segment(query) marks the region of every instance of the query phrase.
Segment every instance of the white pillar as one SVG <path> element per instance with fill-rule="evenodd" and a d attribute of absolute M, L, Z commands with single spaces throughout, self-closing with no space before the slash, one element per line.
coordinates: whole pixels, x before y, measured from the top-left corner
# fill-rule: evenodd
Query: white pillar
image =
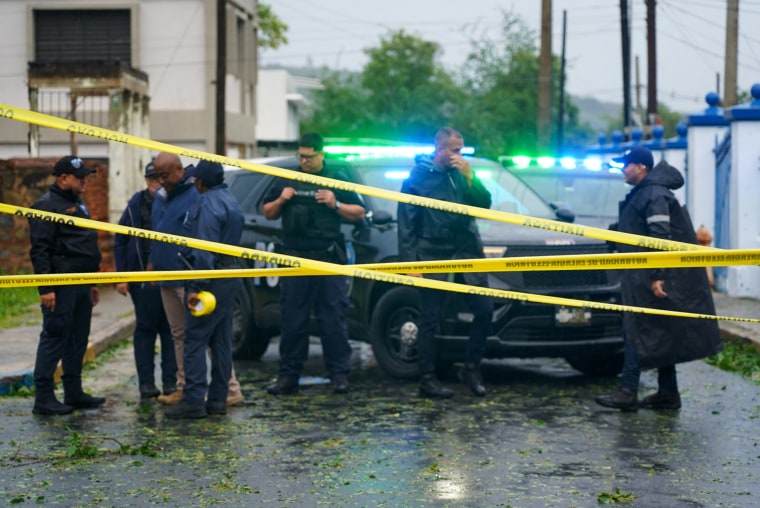
<path fill-rule="evenodd" d="M 725 114 L 731 123 L 731 138 L 730 223 L 730 241 L 732 249 L 760 249 L 760 200 L 757 196 L 757 191 L 760 184 L 760 121 L 760 84 L 754 84 L 751 89 L 754 101 L 728 109 Z M 728 267 L 726 286 L 729 296 L 760 298 L 760 267 L 755 266 Z"/>
<path fill-rule="evenodd" d="M 701 113 L 690 115 L 688 119 L 689 124 L 687 149 L 686 194 L 686 204 L 688 208 L 695 228 L 703 226 L 713 235 L 715 234 L 715 194 L 716 190 L 715 175 L 716 164 L 713 150 L 724 137 L 728 131 L 729 123 L 724 116 L 722 108 L 716 107 L 720 100 L 716 93 L 712 92 L 705 96 L 708 107 Z"/>

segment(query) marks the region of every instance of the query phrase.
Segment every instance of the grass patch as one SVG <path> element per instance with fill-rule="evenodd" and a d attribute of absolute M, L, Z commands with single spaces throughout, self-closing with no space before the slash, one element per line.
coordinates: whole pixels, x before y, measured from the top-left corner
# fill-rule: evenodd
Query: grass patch
<path fill-rule="evenodd" d="M 31 305 L 39 302 L 39 295 L 36 287 L 13 287 L 0 289 L 0 326 L 5 327 L 15 326 L 21 320 L 29 314 Z"/>
<path fill-rule="evenodd" d="M 756 384 L 760 385 L 760 352 L 757 345 L 750 340 L 738 338 L 729 338 L 724 341 L 724 350 L 716 355 L 706 358 L 706 362 L 723 370 L 741 375 L 741 376 L 750 380 Z"/>

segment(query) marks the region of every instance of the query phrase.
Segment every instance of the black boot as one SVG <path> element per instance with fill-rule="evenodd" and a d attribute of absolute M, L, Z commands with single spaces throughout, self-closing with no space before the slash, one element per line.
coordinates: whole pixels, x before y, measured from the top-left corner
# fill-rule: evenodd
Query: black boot
<path fill-rule="evenodd" d="M 681 405 L 681 401 L 680 394 L 677 392 L 658 391 L 657 392 L 648 396 L 643 398 L 640 403 L 640 407 L 648 409 L 658 410 L 669 409 L 680 409 Z"/>
<path fill-rule="evenodd" d="M 196 405 L 188 403 L 184 398 L 178 405 L 166 410 L 165 414 L 167 418 L 174 419 L 197 419 L 206 418 L 208 414 L 205 405 Z"/>
<path fill-rule="evenodd" d="M 33 413 L 39 415 L 63 415 L 72 413 L 74 409 L 72 406 L 63 404 L 53 397 L 54 398 L 42 401 L 40 400 L 36 400 L 33 408 Z"/>
<path fill-rule="evenodd" d="M 339 394 L 344 394 L 348 393 L 349 389 L 349 382 L 347 376 L 335 376 L 331 378 L 331 385 L 334 393 Z"/>
<path fill-rule="evenodd" d="M 445 387 L 437 380 L 433 374 L 427 374 L 422 376 L 419 387 L 419 396 L 426 398 L 449 398 L 453 396 L 454 392 L 450 389 Z"/>
<path fill-rule="evenodd" d="M 475 364 L 466 363 L 459 371 L 459 379 L 470 387 L 472 393 L 476 396 L 481 397 L 486 395 L 486 389 L 483 382 L 479 366 Z"/>
<path fill-rule="evenodd" d="M 611 408 L 618 409 L 625 412 L 634 412 L 638 410 L 639 404 L 636 392 L 625 388 L 622 388 L 615 392 L 598 396 L 595 400 L 600 405 Z"/>
<path fill-rule="evenodd" d="M 102 397 L 96 397 L 83 392 L 82 392 L 75 396 L 64 395 L 64 404 L 71 406 L 75 409 L 90 409 L 99 407 L 105 403 L 106 399 Z"/>
<path fill-rule="evenodd" d="M 288 376 L 278 376 L 277 381 L 267 387 L 267 393 L 274 395 L 285 395 L 294 394 L 299 391 L 299 381 L 298 377 Z"/>

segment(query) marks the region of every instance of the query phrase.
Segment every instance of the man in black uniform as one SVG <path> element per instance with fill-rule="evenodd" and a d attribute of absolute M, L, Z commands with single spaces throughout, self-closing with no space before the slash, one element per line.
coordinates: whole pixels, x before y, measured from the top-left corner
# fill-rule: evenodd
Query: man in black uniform
<path fill-rule="evenodd" d="M 345 320 L 347 301 L 346 278 L 342 276 L 306 276 L 302 277 L 282 277 L 281 282 L 282 331 L 279 350 L 280 362 L 277 381 L 266 389 L 270 394 L 279 395 L 296 393 L 303 365 L 308 358 L 310 313 L 313 304 L 320 331 L 324 358 L 334 393 L 347 393 L 351 351 Z M 346 260 L 344 240 L 340 229 L 342 220 L 355 222 L 363 220 L 365 211 L 362 200 L 356 193 L 338 190 L 322 189 L 315 185 L 280 178 L 264 197 L 263 214 L 269 219 L 282 218 L 284 254 L 327 262 L 344 264 Z M 349 177 L 324 165 L 323 140 L 319 134 L 311 133 L 301 137 L 297 154 L 302 172 L 347 181 Z"/>
<path fill-rule="evenodd" d="M 89 338 L 92 310 L 99 300 L 98 288 L 92 285 L 75 285 L 39 286 L 39 290 L 43 320 L 43 324 L 37 351 L 34 374 L 36 393 L 33 414 L 70 414 L 74 409 L 98 407 L 105 402 L 104 398 L 91 396 L 83 391 L 81 375 L 83 359 Z M 31 259 L 36 274 L 82 273 L 98 271 L 101 259 L 95 230 L 62 224 L 52 221 L 30 219 Z M 90 215 L 81 197 L 86 188 L 86 177 L 95 170 L 85 166 L 81 158 L 68 156 L 59 160 L 54 166 L 55 184 L 31 207 L 39 210 L 88 219 Z M 59 360 L 62 361 L 63 373 L 64 403 L 57 401 L 54 392 L 54 374 Z"/>

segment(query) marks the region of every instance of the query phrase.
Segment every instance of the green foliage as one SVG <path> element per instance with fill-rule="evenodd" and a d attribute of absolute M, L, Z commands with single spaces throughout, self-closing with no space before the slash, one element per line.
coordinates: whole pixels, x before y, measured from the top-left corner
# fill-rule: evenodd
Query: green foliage
<path fill-rule="evenodd" d="M 0 289 L 0 326 L 5 327 L 11 326 L 14 321 L 28 314 L 30 305 L 39 302 L 39 295 L 36 287 L 13 287 L 9 288 L 4 288 Z"/>
<path fill-rule="evenodd" d="M 421 39 L 402 30 L 388 33 L 381 41 L 379 46 L 365 50 L 370 60 L 359 75 L 348 75 L 326 71 L 322 78 L 324 89 L 315 92 L 313 110 L 302 122 L 301 131 L 318 131 L 329 137 L 396 139 L 411 142 L 430 142 L 435 132 L 443 126 L 453 126 L 464 133 L 466 144 L 475 146 L 479 156 L 494 157 L 510 151 L 535 152 L 537 140 L 537 110 L 538 56 L 535 33 L 516 15 L 506 12 L 503 16 L 502 33 L 497 42 L 484 37 L 471 41 L 471 52 L 463 69 L 449 70 L 437 62 L 442 50 L 437 43 Z M 587 142 L 591 135 L 590 129 L 579 126 L 577 109 L 568 100 L 565 110 L 565 140 Z M 555 106 L 559 95 L 559 61 L 555 62 Z"/>
<path fill-rule="evenodd" d="M 612 504 L 627 503 L 635 501 L 635 497 L 632 493 L 628 492 L 621 492 L 617 487 L 613 493 L 603 492 L 597 495 L 597 502 L 600 504 Z"/>
<path fill-rule="evenodd" d="M 748 379 L 752 380 L 755 384 L 760 384 L 760 352 L 752 342 L 745 340 L 729 340 L 724 342 L 724 350 L 716 355 L 706 359 L 706 362 L 723 370 L 736 373 Z"/>
<path fill-rule="evenodd" d="M 258 2 L 258 22 L 259 26 L 258 37 L 258 44 L 261 49 L 276 49 L 283 45 L 289 43 L 286 34 L 289 26 L 281 20 L 273 11 L 270 5 Z"/>

